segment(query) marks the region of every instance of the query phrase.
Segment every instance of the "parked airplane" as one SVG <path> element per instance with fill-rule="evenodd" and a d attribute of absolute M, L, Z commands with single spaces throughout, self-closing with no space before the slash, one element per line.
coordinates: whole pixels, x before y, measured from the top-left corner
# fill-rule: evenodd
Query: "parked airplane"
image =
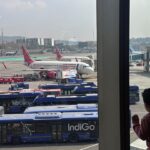
<path fill-rule="evenodd" d="M 25 65 L 26 65 L 30 68 L 34 70 L 41 71 L 48 70 L 46 71 L 55 72 L 58 70 L 77 70 L 77 73 L 80 75 L 85 74 L 90 75 L 88 74 L 93 74 L 94 71 L 92 67 L 91 67 L 87 64 L 83 62 L 76 62 L 60 61 L 36 61 L 31 58 L 28 51 L 22 46 L 22 48 L 24 59 Z"/>
<path fill-rule="evenodd" d="M 56 48 L 54 51 L 55 51 L 56 57 L 57 60 L 66 61 L 71 61 L 69 60 L 74 61 L 80 62 L 78 61 L 83 62 L 89 64 L 94 70 L 95 68 L 94 61 L 95 60 L 89 57 L 83 56 L 63 56 L 60 50 L 61 49 Z"/>
<path fill-rule="evenodd" d="M 70 59 L 74 59 L 78 61 L 78 59 L 87 60 L 92 60 L 88 57 L 82 56 L 63 56 L 61 52 L 60 53 L 60 49 L 57 48 L 53 51 L 55 51 L 57 61 L 58 60 Z"/>
<path fill-rule="evenodd" d="M 15 52 L 11 52 L 11 51 L 5 53 L 6 56 L 15 56 L 17 53 L 17 49 Z"/>

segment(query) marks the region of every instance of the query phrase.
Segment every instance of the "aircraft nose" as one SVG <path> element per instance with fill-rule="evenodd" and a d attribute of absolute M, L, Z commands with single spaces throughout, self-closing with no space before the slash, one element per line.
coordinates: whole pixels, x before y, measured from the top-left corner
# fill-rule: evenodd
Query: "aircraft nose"
<path fill-rule="evenodd" d="M 90 74 L 94 73 L 94 69 L 92 67 L 88 67 L 88 73 Z"/>

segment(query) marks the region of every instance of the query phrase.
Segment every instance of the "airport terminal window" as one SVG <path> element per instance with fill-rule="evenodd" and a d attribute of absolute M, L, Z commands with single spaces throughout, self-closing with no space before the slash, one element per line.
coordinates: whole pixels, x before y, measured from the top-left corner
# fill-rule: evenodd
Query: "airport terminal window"
<path fill-rule="evenodd" d="M 130 82 L 130 104 L 131 118 L 130 139 L 131 147 L 134 147 L 139 148 L 141 145 L 141 149 L 147 149 L 145 148 L 149 146 L 149 130 L 144 124 L 144 120 L 142 120 L 145 115 L 149 113 L 150 112 L 145 109 L 145 104 L 147 104 L 146 108 L 147 107 L 149 106 L 147 101 L 146 96 L 149 97 L 149 90 L 146 91 L 144 90 L 150 88 L 149 82 L 150 78 L 149 65 L 149 54 L 150 36 L 150 32 L 148 24 L 150 23 L 150 21 L 148 15 L 150 13 L 148 8 L 149 4 L 150 4 L 148 0 L 141 1 L 137 0 L 131 0 L 130 3 L 130 35 L 129 62 L 130 68 L 129 66 L 130 74 L 129 72 Z M 137 128 L 138 126 L 143 132 L 142 134 Z M 145 118 L 146 122 L 149 120 Z M 147 124 L 149 128 L 150 124 Z M 134 125 L 134 130 L 133 128 Z"/>
<path fill-rule="evenodd" d="M 36 81 L 40 83 L 47 83 L 50 81 L 38 81 L 40 76 L 36 74 L 42 70 L 39 69 L 45 69 L 41 64 L 40 68 L 34 68 L 34 64 L 34 60 L 38 61 L 37 64 L 44 60 L 54 60 L 55 54 L 54 56 L 53 46 L 56 45 L 61 51 L 65 55 L 69 56 L 71 59 L 70 54 L 75 57 L 74 61 L 79 62 L 75 54 L 77 51 L 77 55 L 84 56 L 82 53 L 83 52 L 90 54 L 96 52 L 96 10 L 96 1 L 86 0 L 54 0 L 56 1 L 48 0 L 16 0 L 11 4 L 9 0 L 5 0 L 0 2 L 0 6 L 1 12 L 0 16 L 1 34 L 0 57 L 1 65 L 0 69 L 2 77 L 0 80 L 0 90 L 8 90 L 8 85 L 3 83 L 12 83 L 17 81 L 13 77 L 14 73 L 18 78 L 19 82 L 24 81 L 18 77 L 24 75 L 25 79 L 28 79 L 28 81 Z M 2 124 L 1 127 L 0 142 L 6 144 L 8 139 L 6 129 L 8 124 Z M 29 70 L 24 67 L 22 59 L 20 47 L 23 51 L 25 58 L 25 64 L 35 70 Z M 53 78 L 54 68 L 48 70 L 49 74 L 43 76 L 44 78 L 51 77 Z M 17 37 L 14 37 L 13 41 L 6 37 L 8 35 L 17 35 Z M 59 137 L 60 132 L 54 132 L 55 140 Z M 57 59 L 61 59 L 62 55 L 61 53 L 57 52 Z M 80 125 L 76 126 L 77 130 L 82 129 Z M 77 139 L 75 135 L 71 141 L 76 141 Z M 23 138 L 19 138 L 13 142 L 18 142 Z M 75 145 L 73 146 L 71 144 L 71 149 L 73 148 L 77 149 Z M 30 49 L 30 54 L 25 49 L 25 48 Z M 104 8 L 108 14 L 111 9 L 107 10 Z M 67 134 L 65 134 L 64 138 L 66 141 Z M 31 84 L 31 88 L 33 88 L 35 84 Z M 22 70 L 27 69 L 25 74 Z M 45 63 L 46 68 L 50 67 Z M 14 116 L 12 119 L 13 120 L 17 119 Z M 28 57 L 31 53 L 32 58 Z M 95 65 L 94 69 L 96 70 L 97 66 Z M 11 76 L 8 78 L 4 75 Z M 90 59 L 94 55 L 90 55 Z M 131 97 L 135 95 L 131 93 Z M 97 64 L 95 59 L 94 61 L 96 65 Z M 32 73 L 36 70 L 37 69 L 36 73 Z M 57 66 L 59 70 L 61 67 Z M 17 89 L 21 90 L 22 87 Z M 33 117 L 30 115 L 30 119 Z M 111 23 L 109 26 L 113 25 Z M 92 70 L 90 68 L 90 73 Z M 26 118 L 26 115 L 23 116 Z M 8 138 L 11 139 L 11 136 Z M 22 62 L 21 64 L 18 62 Z M 14 110 L 16 111 L 16 107 Z M 34 140 L 38 138 L 36 137 Z"/>
<path fill-rule="evenodd" d="M 18 78 L 23 75 L 26 80 L 29 81 L 37 81 L 32 84 L 31 82 L 31 88 L 34 88 L 37 82 L 40 83 L 48 83 L 51 81 L 43 81 L 43 78 L 54 78 L 54 65 L 51 64 L 51 70 L 48 64 L 45 63 L 46 69 L 50 69 L 47 74 L 42 76 L 42 81 L 40 80 L 41 76 L 37 73 L 41 71 L 40 69 L 44 69 L 42 62 L 42 60 L 56 60 L 54 53 L 58 54 L 57 55 L 57 59 L 61 59 L 62 54 L 70 57 L 75 55 L 74 61 L 79 62 L 80 58 L 81 57 L 88 53 L 92 59 L 96 57 L 90 54 L 97 52 L 96 33 L 96 1 L 86 0 L 54 0 L 16 0 L 13 4 L 8 0 L 4 0 L 6 1 L 1 1 L 0 6 L 1 12 L 0 16 L 1 34 L 0 57 L 1 65 L 0 69 L 2 77 L 0 80 L 0 90 L 7 90 L 9 85 L 3 83 L 23 82 L 23 78 Z M 0 142 L 4 144 L 8 143 L 7 130 L 7 124 L 3 124 L 1 127 Z M 59 127 L 57 126 L 53 126 L 55 131 L 53 133 L 54 138 L 57 139 L 60 137 Z M 12 42 L 8 36 L 7 40 L 7 35 L 18 35 L 14 38 Z M 25 57 L 25 63 L 28 67 L 23 66 L 22 51 Z M 82 130 L 82 125 L 79 125 L 72 127 L 78 130 Z M 59 52 L 54 51 L 54 45 L 61 50 Z M 71 140 L 74 142 L 77 140 L 77 136 L 73 136 Z M 58 117 L 54 116 L 42 116 L 43 121 L 47 117 Z M 25 137 L 22 137 L 12 142 L 21 142 L 19 141 Z M 67 140 L 67 134 L 64 134 L 62 139 Z M 94 67 L 95 71 L 97 68 L 96 64 L 96 60 L 94 60 L 95 65 Z M 89 73 L 94 70 L 90 68 L 87 68 Z M 74 148 L 77 149 L 76 145 L 73 146 L 71 145 L 70 149 Z M 84 72 L 81 68 L 79 76 Z M 57 71 L 61 68 L 57 64 Z M 30 115 L 30 122 L 31 120 L 34 115 Z M 17 81 L 12 77 L 17 76 Z M 17 113 L 16 116 L 11 119 L 16 120 Z M 21 86 L 18 90 L 25 88 Z M 79 137 L 88 138 L 83 135 Z M 25 50 L 29 48 L 29 53 Z M 41 64 L 37 69 L 37 64 Z M 80 149 L 83 149 L 83 144 L 82 144 Z M 84 145 L 87 149 L 89 145 Z M 5 75 L 9 75 L 9 79 Z M 12 110 L 16 111 L 16 107 Z M 93 145 L 93 146 L 97 146 L 97 143 Z M 27 115 L 22 115 L 26 118 Z M 12 136 L 9 136 L 10 141 Z M 112 10 L 110 8 L 108 12 L 107 13 Z M 35 139 L 39 140 L 37 136 Z M 79 59 L 77 57 L 79 53 Z M 19 119 L 21 118 L 19 113 Z M 28 122 L 24 124 L 29 124 L 27 119 Z M 82 51 L 84 53 L 82 56 Z M 112 24 L 109 24 L 110 27 Z M 54 148 L 57 149 L 57 146 Z M 25 72 L 22 70 L 26 70 Z M 38 115 L 35 117 L 39 117 Z M 4 117 L 0 117 L 1 119 Z M 31 59 L 30 54 L 32 57 Z M 31 69 L 30 71 L 29 66 Z"/>
<path fill-rule="evenodd" d="M 1 12 L 0 17 L 0 106 L 3 106 L 5 114 L 0 115 L 0 146 L 3 144 L 36 143 L 57 143 L 55 147 L 56 150 L 60 148 L 59 144 L 65 142 L 64 149 L 72 149 L 71 150 L 80 148 L 81 149 L 93 145 L 97 149 L 98 141 L 98 114 L 86 108 L 85 111 L 82 107 L 76 115 L 75 103 L 84 103 L 98 103 L 97 82 L 97 44 L 96 9 L 96 0 L 15 0 L 11 3 L 10 0 L 0 1 L 0 8 Z M 43 113 L 45 106 L 52 105 L 74 105 L 74 110 L 71 115 L 67 109 L 65 113 L 61 112 L 57 117 L 57 113 L 55 110 L 53 114 Z M 41 105 L 42 111 L 36 114 L 24 114 L 24 110 L 31 106 L 39 107 L 37 106 Z M 70 121 L 76 121 L 75 125 L 71 127 L 75 129 L 78 133 L 70 138 L 70 134 L 67 128 Z M 53 92 L 49 93 L 51 96 L 45 96 L 49 89 L 57 89 L 61 90 L 57 94 Z M 42 84 L 46 85 L 50 85 L 53 87 L 46 89 L 41 89 L 37 87 Z M 94 93 L 96 94 L 89 101 L 87 94 Z M 62 124 L 67 122 L 66 131 L 62 131 L 63 127 Z M 74 90 L 76 87 L 81 89 L 79 93 L 75 93 Z M 66 99 L 60 100 L 64 95 L 68 97 Z M 77 99 L 70 99 L 74 94 Z M 67 144 L 70 142 L 77 142 L 77 144 Z M 80 100 L 80 96 L 83 96 L 84 100 Z M 85 134 L 88 129 L 90 134 Z M 60 123 L 56 122 L 60 119 Z M 82 144 L 84 140 L 86 144 Z M 89 141 L 95 142 L 91 144 Z M 51 144 L 47 146 L 51 148 Z M 89 87 L 86 91 L 85 89 Z"/>

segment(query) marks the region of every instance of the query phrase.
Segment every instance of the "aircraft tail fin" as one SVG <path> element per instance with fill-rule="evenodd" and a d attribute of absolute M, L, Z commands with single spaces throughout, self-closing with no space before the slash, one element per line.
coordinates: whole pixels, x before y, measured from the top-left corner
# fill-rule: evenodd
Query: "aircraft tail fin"
<path fill-rule="evenodd" d="M 57 60 L 61 60 L 61 59 L 63 56 L 60 51 L 60 49 L 56 48 L 55 50 L 56 58 Z"/>
<path fill-rule="evenodd" d="M 34 62 L 30 56 L 28 50 L 24 48 L 24 46 L 21 47 L 23 53 L 24 59 L 25 64 L 28 65 L 29 65 Z"/>

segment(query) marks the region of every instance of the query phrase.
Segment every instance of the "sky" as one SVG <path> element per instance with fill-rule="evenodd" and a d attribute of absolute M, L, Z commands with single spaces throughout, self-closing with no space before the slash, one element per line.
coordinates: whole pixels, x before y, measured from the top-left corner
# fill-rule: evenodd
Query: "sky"
<path fill-rule="evenodd" d="M 131 38 L 135 37 L 133 38 L 140 37 L 150 37 L 150 0 L 130 0 L 130 36 Z"/>
<path fill-rule="evenodd" d="M 32 37 L 48 37 L 56 39 L 65 40 L 71 40 L 73 41 L 80 40 L 84 41 L 89 40 L 96 40 L 96 0 L 0 0 L 0 29 L 4 31 L 4 35 L 10 35 Z"/>
<path fill-rule="evenodd" d="M 71 40 L 73 41 L 80 40 L 84 41 L 89 40 L 96 40 L 96 0 L 0 0 L 0 29 L 4 31 L 4 35 L 11 35 L 31 37 L 50 37 L 55 39 L 66 40 Z M 150 0 L 130 0 L 130 38 L 135 37 L 150 37 Z"/>

